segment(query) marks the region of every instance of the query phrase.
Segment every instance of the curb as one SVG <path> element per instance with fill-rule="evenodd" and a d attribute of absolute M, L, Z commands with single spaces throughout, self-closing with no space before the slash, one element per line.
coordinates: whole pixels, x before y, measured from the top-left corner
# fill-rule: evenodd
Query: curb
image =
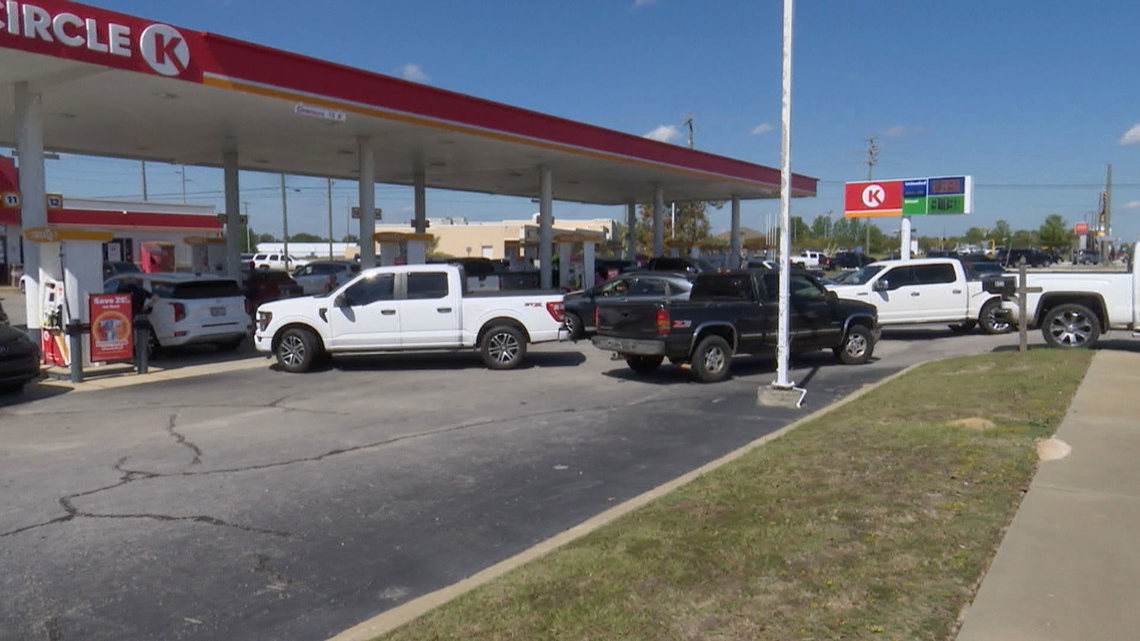
<path fill-rule="evenodd" d="M 44 379 L 38 384 L 43 387 L 63 388 L 78 392 L 99 391 L 202 376 L 211 374 L 245 370 L 268 366 L 267 359 L 257 356 L 238 360 L 209 363 L 169 369 L 157 369 L 152 367 L 149 373 L 142 375 L 133 373 L 121 374 L 108 374 L 106 378 L 100 378 L 97 373 L 80 383 L 73 383 L 68 380 L 51 378 Z"/>
<path fill-rule="evenodd" d="M 737 459 L 757 448 L 790 432 L 802 425 L 847 404 L 927 363 L 912 365 L 879 381 L 865 385 L 847 396 L 794 421 L 700 467 L 598 514 L 515 555 L 497 563 L 453 584 L 421 596 L 369 619 L 332 637 L 327 641 L 370 641 L 405 624 L 450 601 L 505 574 L 514 569 L 544 556 L 691 482 L 711 471 Z"/>

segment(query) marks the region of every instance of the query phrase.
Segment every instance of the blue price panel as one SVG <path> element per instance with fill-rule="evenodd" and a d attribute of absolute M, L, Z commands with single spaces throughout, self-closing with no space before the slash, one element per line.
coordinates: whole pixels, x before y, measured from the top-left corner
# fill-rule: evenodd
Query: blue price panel
<path fill-rule="evenodd" d="M 931 178 L 926 181 L 929 183 L 928 192 L 928 196 L 961 195 L 965 195 L 965 177 L 961 176 L 957 177 L 949 177 Z"/>

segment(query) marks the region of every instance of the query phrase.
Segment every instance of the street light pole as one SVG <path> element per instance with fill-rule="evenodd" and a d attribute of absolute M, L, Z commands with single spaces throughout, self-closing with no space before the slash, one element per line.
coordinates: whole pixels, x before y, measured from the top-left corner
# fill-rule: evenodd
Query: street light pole
<path fill-rule="evenodd" d="M 283 242 L 283 260 L 287 273 L 289 270 L 288 230 L 287 217 L 287 203 L 285 177 L 282 172 L 280 175 L 280 186 L 282 206 Z"/>

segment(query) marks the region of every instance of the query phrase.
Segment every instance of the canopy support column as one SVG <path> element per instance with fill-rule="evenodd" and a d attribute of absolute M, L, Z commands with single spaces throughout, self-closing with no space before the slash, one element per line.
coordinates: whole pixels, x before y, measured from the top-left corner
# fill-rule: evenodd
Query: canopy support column
<path fill-rule="evenodd" d="M 540 272 L 540 286 L 544 289 L 549 289 L 553 287 L 552 272 L 553 253 L 552 240 L 552 223 L 553 219 L 552 206 L 552 173 L 548 166 L 540 166 L 540 193 L 539 250 Z"/>
<path fill-rule="evenodd" d="M 359 252 L 362 269 L 376 266 L 376 258 L 375 245 L 373 238 L 375 231 L 375 156 L 370 144 L 370 138 L 361 136 L 357 138 L 358 146 L 359 172 L 359 201 L 360 219 L 358 236 L 359 240 Z"/>
<path fill-rule="evenodd" d="M 636 203 L 631 202 L 627 204 L 626 221 L 626 260 L 632 262 L 636 260 L 636 227 L 637 207 Z"/>
<path fill-rule="evenodd" d="M 47 222 L 42 109 L 42 95 L 32 90 L 28 82 L 16 82 L 14 88 L 14 94 L 20 194 L 21 198 L 21 229 L 46 226 Z M 43 280 L 41 252 L 39 244 L 32 242 L 23 242 L 24 270 L 29 279 L 26 285 L 26 326 L 35 341 L 39 345 L 40 317 L 40 286 Z"/>
<path fill-rule="evenodd" d="M 731 216 L 730 241 L 728 267 L 734 269 L 739 267 L 741 263 L 740 215 L 740 198 L 735 196 L 731 199 Z"/>
<path fill-rule="evenodd" d="M 662 187 L 656 186 L 654 194 L 653 227 L 653 256 L 664 256 L 664 218 L 665 212 L 664 193 Z"/>
<path fill-rule="evenodd" d="M 422 234 L 426 233 L 426 182 L 425 169 L 419 168 L 414 171 L 414 230 L 416 234 Z"/>
<path fill-rule="evenodd" d="M 238 153 L 234 151 L 223 152 L 223 170 L 226 220 L 225 231 L 225 272 L 229 278 L 242 282 L 242 270 L 240 262 L 241 246 L 241 220 L 239 186 Z"/>

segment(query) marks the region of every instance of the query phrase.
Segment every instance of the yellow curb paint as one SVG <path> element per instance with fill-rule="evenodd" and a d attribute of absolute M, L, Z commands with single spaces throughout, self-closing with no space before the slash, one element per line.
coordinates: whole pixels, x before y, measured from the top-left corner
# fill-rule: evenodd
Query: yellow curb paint
<path fill-rule="evenodd" d="M 869 384 L 841 399 L 673 480 L 651 489 L 640 495 L 613 507 L 520 553 L 476 573 L 456 583 L 422 596 L 378 615 L 332 637 L 329 641 L 370 641 L 376 637 L 391 631 L 456 598 L 501 576 L 514 569 L 539 558 L 665 495 L 779 437 L 856 399 L 877 388 L 902 376 L 924 363 L 919 363 L 908 367 L 875 383 Z"/>

